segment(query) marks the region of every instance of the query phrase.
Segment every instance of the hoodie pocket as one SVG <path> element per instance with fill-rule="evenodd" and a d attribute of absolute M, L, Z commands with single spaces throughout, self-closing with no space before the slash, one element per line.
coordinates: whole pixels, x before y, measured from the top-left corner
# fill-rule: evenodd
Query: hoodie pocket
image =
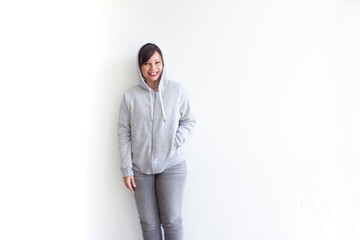
<path fill-rule="evenodd" d="M 174 141 L 174 149 L 175 151 L 179 149 L 181 146 L 176 135 L 175 134 Z"/>

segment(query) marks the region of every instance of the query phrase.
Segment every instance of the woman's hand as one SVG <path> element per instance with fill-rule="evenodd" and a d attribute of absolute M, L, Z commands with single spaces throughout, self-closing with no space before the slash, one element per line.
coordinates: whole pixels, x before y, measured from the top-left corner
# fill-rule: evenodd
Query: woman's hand
<path fill-rule="evenodd" d="M 135 187 L 136 189 L 135 179 L 134 181 L 134 176 L 126 176 L 128 177 L 124 177 L 123 179 L 126 186 L 133 194 L 135 193 L 134 190 Z"/>

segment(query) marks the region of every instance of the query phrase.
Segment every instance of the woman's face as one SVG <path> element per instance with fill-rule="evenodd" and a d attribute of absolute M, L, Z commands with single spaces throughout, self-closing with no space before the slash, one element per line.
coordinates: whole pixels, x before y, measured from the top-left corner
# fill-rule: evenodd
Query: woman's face
<path fill-rule="evenodd" d="M 156 50 L 151 57 L 151 58 L 140 67 L 141 71 L 142 74 L 145 79 L 149 81 L 157 81 L 161 75 L 163 70 L 163 65 L 162 61 L 161 56 Z"/>

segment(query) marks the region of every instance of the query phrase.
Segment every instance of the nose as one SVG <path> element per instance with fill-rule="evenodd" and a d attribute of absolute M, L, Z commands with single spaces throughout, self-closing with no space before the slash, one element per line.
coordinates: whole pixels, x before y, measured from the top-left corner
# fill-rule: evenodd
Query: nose
<path fill-rule="evenodd" d="M 150 66 L 150 70 L 155 70 L 156 68 L 155 64 L 151 64 Z"/>

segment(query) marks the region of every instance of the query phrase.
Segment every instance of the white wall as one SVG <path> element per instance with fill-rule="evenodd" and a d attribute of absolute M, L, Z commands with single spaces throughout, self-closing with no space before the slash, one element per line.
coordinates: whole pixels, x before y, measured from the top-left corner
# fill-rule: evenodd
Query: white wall
<path fill-rule="evenodd" d="M 154 42 L 162 48 L 170 78 L 184 84 L 189 92 L 198 122 L 197 129 L 185 147 L 189 172 L 183 210 L 186 239 L 317 240 L 360 239 L 360 162 L 360 83 L 360 2 L 355 0 L 269 1 L 160 1 L 109 1 L 63 1 L 51 4 L 45 1 L 15 3 L 2 7 L 1 22 L 3 26 L 2 52 L 1 107 L 4 113 L 1 122 L 1 188 L 3 192 L 0 208 L 3 239 L 84 239 L 89 240 L 142 239 L 133 196 L 124 188 L 119 168 L 116 135 L 117 114 L 121 98 L 126 89 L 136 83 L 136 52 L 145 42 Z"/>

